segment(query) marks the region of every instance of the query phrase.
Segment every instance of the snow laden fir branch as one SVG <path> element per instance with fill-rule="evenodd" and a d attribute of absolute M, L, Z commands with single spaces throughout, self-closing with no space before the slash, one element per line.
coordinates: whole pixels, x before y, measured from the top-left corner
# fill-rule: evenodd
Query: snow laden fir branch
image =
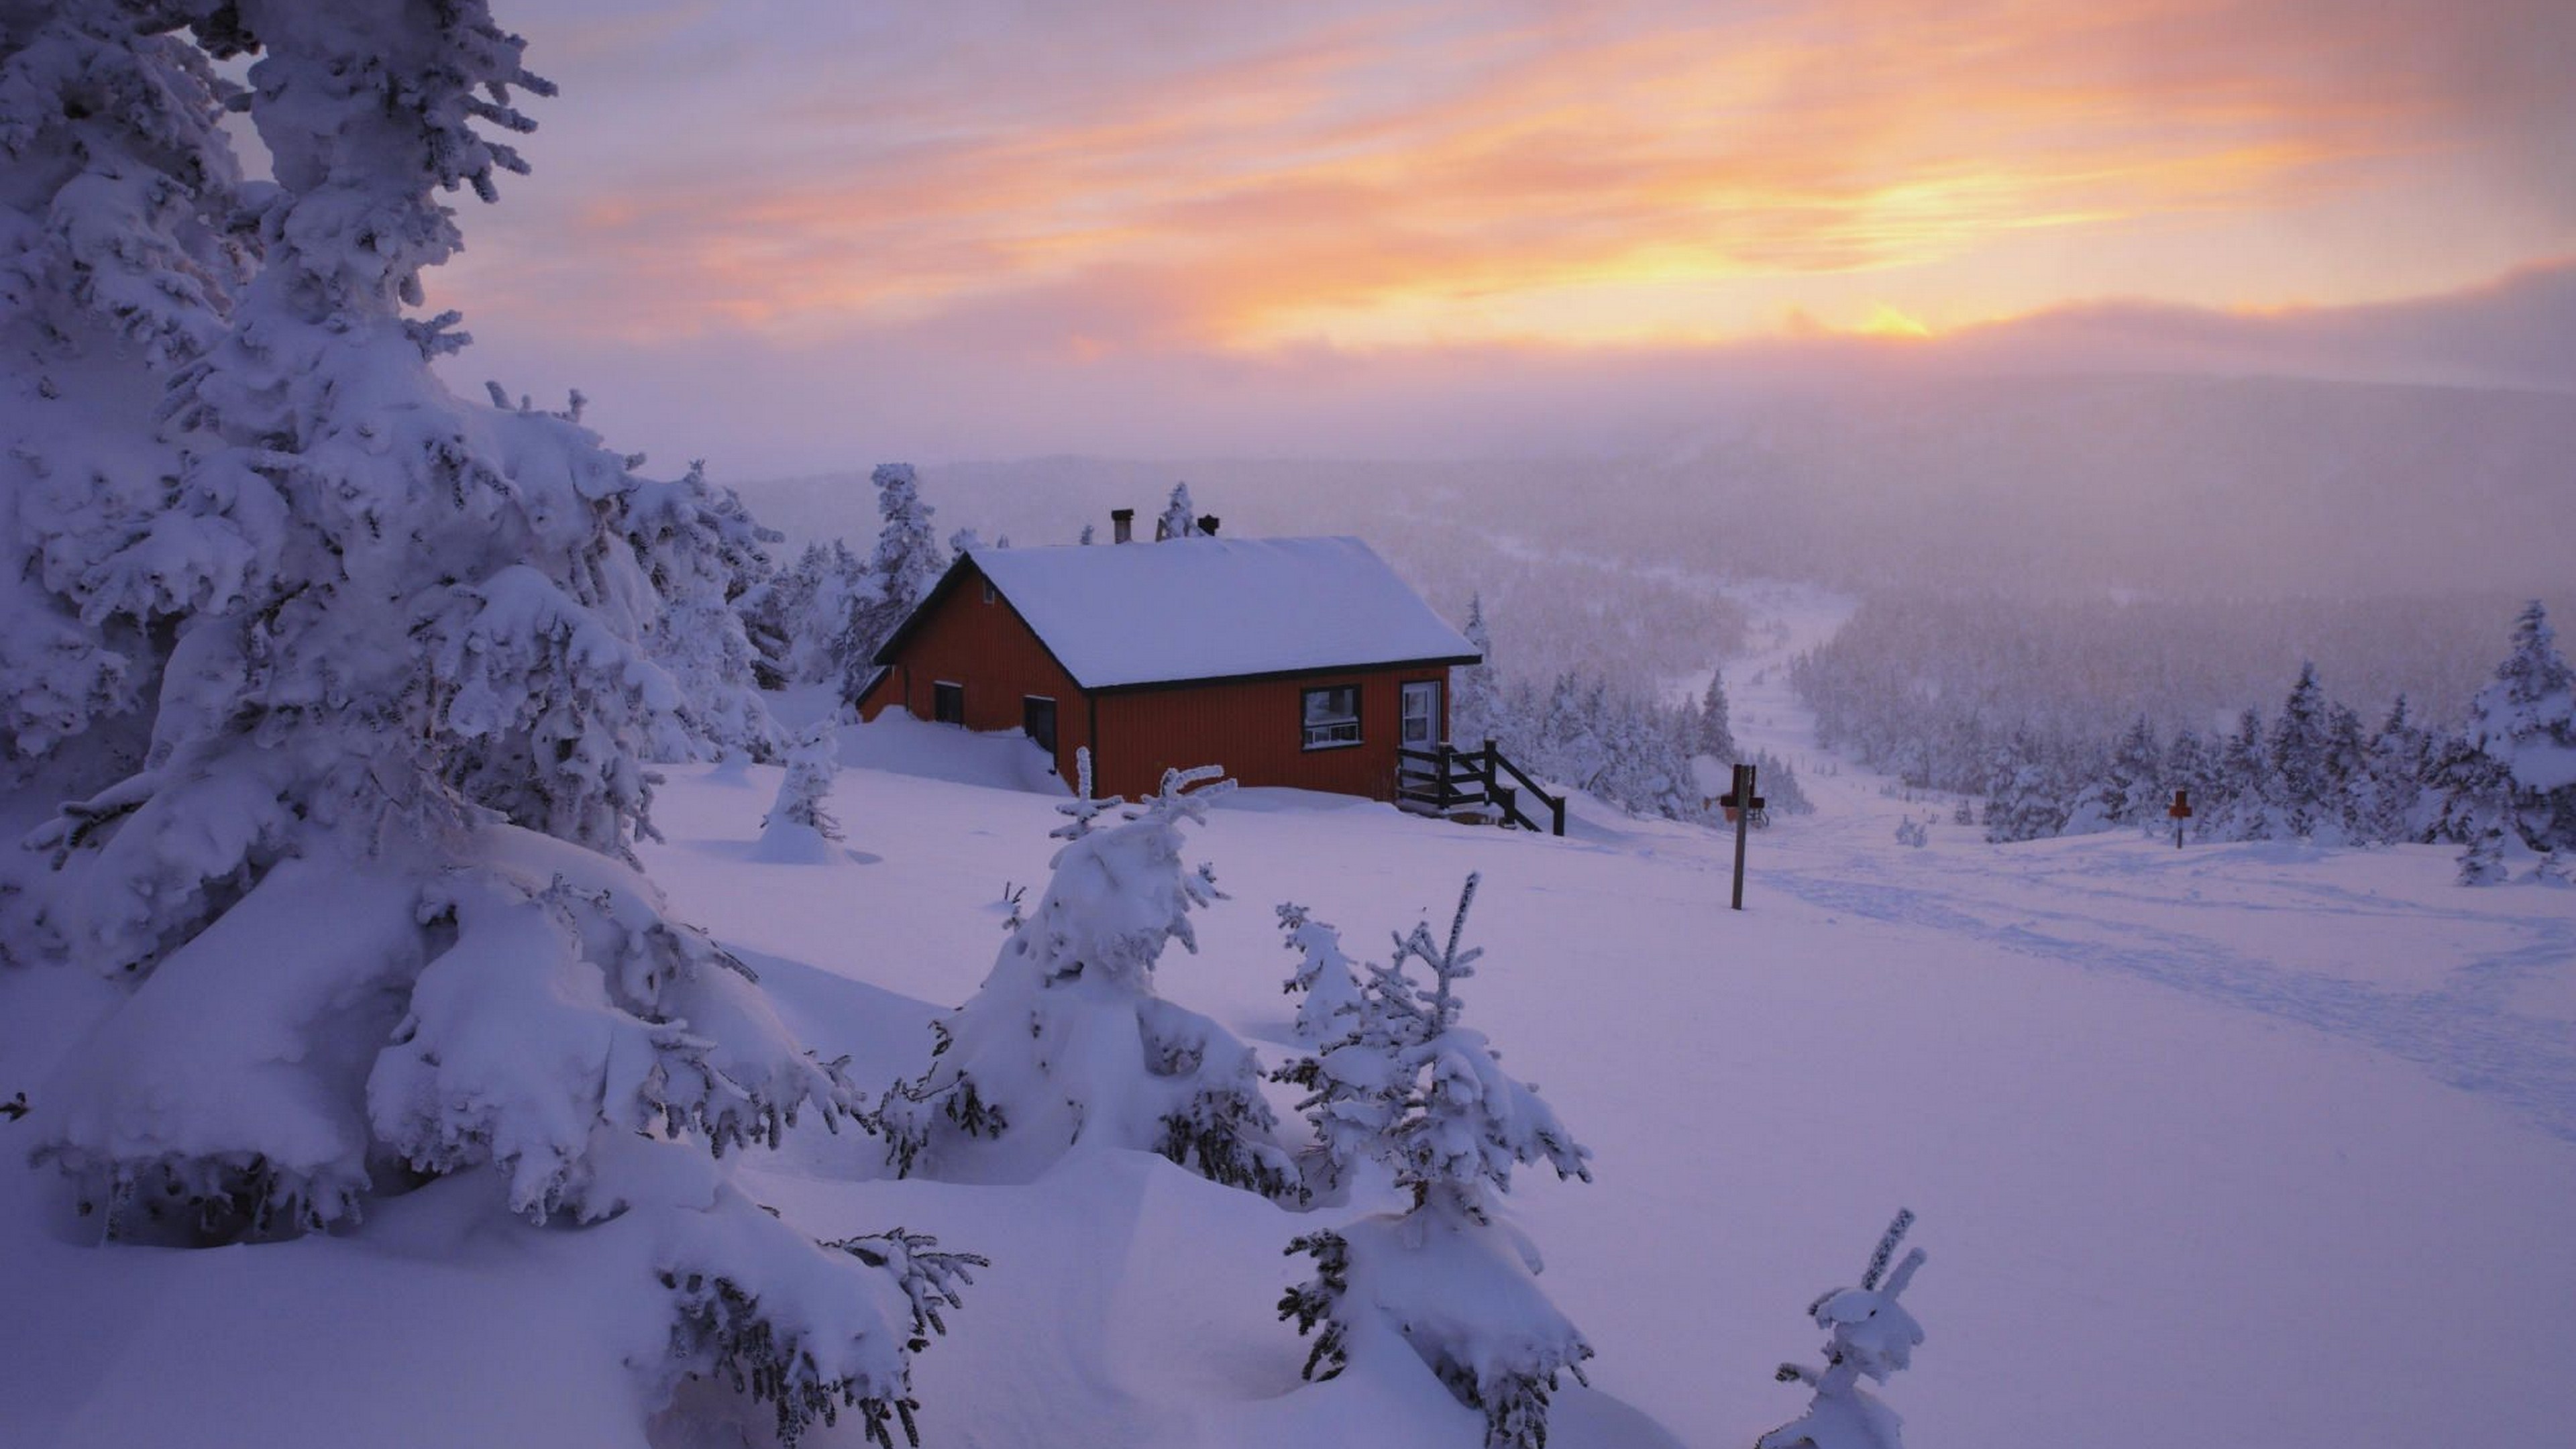
<path fill-rule="evenodd" d="M 1589 1182 L 1588 1151 L 1577 1144 L 1531 1086 L 1510 1078 L 1484 1035 L 1462 1025 L 1458 985 L 1472 977 L 1482 950 L 1462 945 L 1479 878 L 1470 875 L 1444 941 L 1424 922 L 1396 938 L 1390 962 L 1370 965 L 1348 1006 L 1300 1013 L 1300 1021 L 1331 1025 L 1336 1035 L 1278 1075 L 1311 1093 L 1300 1105 L 1317 1138 L 1309 1175 L 1321 1183 L 1344 1187 L 1364 1163 L 1383 1169 L 1411 1202 L 1406 1212 L 1367 1216 L 1339 1230 L 1301 1235 L 1287 1251 L 1314 1259 L 1316 1274 L 1281 1298 L 1279 1315 L 1317 1338 L 1304 1369 L 1308 1378 L 1332 1378 L 1357 1361 L 1409 1351 L 1464 1403 L 1484 1414 L 1488 1449 L 1539 1449 L 1545 1442 L 1548 1404 L 1561 1371 L 1581 1377 L 1592 1347 L 1537 1286 L 1540 1255 L 1499 1211 L 1516 1165 L 1542 1165 Z M 1347 969 L 1334 934 L 1294 907 L 1282 907 L 1281 922 L 1303 961 L 1298 979 L 1328 990 Z M 1409 972 L 1417 964 L 1429 975 L 1427 985 Z"/>
<path fill-rule="evenodd" d="M 166 654 L 168 612 L 103 578 L 97 564 L 148 523 L 184 460 L 180 441 L 157 432 L 155 418 L 170 379 L 222 340 L 260 256 L 256 238 L 232 224 L 248 189 L 221 124 L 227 102 L 239 93 L 197 47 L 97 5 L 13 5 L 0 12 L 0 414 L 0 783 L 85 795 L 148 747 L 150 703 Z M 16 956 L 24 929 L 0 917 L 0 961 Z"/>
<path fill-rule="evenodd" d="M 961 1287 L 973 1284 L 972 1269 L 990 1266 L 983 1256 L 936 1251 L 936 1238 L 901 1229 L 822 1243 L 821 1252 L 846 1256 L 891 1282 L 910 1315 L 910 1331 L 899 1350 L 831 1322 L 835 1295 L 816 1294 L 810 1283 L 788 1278 L 747 1284 L 736 1279 L 665 1268 L 659 1279 L 678 1305 L 681 1320 L 673 1335 L 685 1361 L 774 1411 L 777 1440 L 790 1449 L 816 1424 L 834 1426 L 845 1409 L 854 1410 L 870 1442 L 892 1449 L 891 1426 L 900 1425 L 908 1445 L 919 1446 L 918 1401 L 910 1393 L 907 1357 L 947 1330 L 941 1309 L 963 1307 Z M 849 1343 L 868 1344 L 878 1351 L 856 1363 L 832 1350 Z M 873 1317 L 892 1318 L 889 1303 L 866 1304 Z"/>

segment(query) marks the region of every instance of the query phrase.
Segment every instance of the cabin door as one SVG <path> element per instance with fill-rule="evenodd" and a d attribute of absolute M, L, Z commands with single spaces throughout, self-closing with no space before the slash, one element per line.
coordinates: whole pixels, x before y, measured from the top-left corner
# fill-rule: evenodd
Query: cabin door
<path fill-rule="evenodd" d="M 1401 724 L 1400 743 L 1407 749 L 1431 750 L 1441 742 L 1441 683 L 1437 681 L 1408 682 L 1402 686 Z"/>
<path fill-rule="evenodd" d="M 1441 741 L 1441 683 L 1435 680 L 1403 683 L 1400 690 L 1398 788 L 1400 796 L 1419 791 L 1438 791 L 1441 772 L 1439 764 L 1431 756 Z"/>
<path fill-rule="evenodd" d="M 1053 757 L 1057 744 L 1057 702 L 1051 698 L 1025 695 L 1023 703 L 1023 727 L 1025 734 Z"/>

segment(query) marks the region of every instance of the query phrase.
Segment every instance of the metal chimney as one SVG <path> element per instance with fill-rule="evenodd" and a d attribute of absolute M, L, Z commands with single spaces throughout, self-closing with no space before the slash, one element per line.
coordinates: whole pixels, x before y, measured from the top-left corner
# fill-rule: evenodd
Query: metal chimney
<path fill-rule="evenodd" d="M 1110 514 L 1113 524 L 1113 541 L 1118 544 L 1125 544 L 1132 541 L 1135 512 L 1133 508 L 1113 509 Z"/>
<path fill-rule="evenodd" d="M 1213 537 L 1218 533 L 1219 519 L 1217 515 L 1202 515 L 1197 522 L 1199 531 L 1202 535 Z"/>

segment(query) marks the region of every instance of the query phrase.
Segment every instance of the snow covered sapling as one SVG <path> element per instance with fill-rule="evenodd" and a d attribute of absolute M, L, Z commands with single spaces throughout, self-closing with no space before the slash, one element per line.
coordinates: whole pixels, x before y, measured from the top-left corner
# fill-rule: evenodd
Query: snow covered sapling
<path fill-rule="evenodd" d="M 1890 1269 L 1890 1261 L 1915 1217 L 1901 1209 L 1875 1249 L 1858 1287 L 1829 1290 L 1810 1305 L 1809 1316 L 1829 1334 L 1822 1370 L 1784 1362 L 1775 1374 L 1778 1382 L 1808 1384 L 1816 1391 L 1803 1416 L 1758 1438 L 1755 1449 L 1901 1449 L 1900 1418 L 1857 1385 L 1862 1375 L 1880 1383 L 1909 1364 L 1911 1352 L 1925 1337 L 1914 1317 L 1896 1301 L 1927 1257 L 1917 1248 Z"/>
<path fill-rule="evenodd" d="M 1362 1008 L 1361 990 L 1351 963 L 1342 951 L 1337 927 L 1312 919 L 1308 908 L 1291 902 L 1277 906 L 1278 923 L 1285 937 L 1283 944 L 1299 956 L 1299 964 L 1282 991 L 1300 996 L 1294 1025 L 1299 1040 L 1319 1048 L 1339 1039 L 1346 1022 Z"/>
<path fill-rule="evenodd" d="M 1545 1442 L 1548 1399 L 1561 1371 L 1577 1376 L 1593 1349 L 1536 1285 L 1540 1261 L 1532 1244 L 1500 1218 L 1498 1199 L 1517 1164 L 1543 1164 L 1588 1182 L 1587 1157 L 1532 1087 L 1509 1077 L 1483 1035 L 1459 1024 L 1458 984 L 1471 977 L 1481 949 L 1462 948 L 1461 937 L 1478 881 L 1470 875 L 1445 944 L 1423 923 L 1396 939 L 1392 963 L 1368 966 L 1360 1005 L 1338 1040 L 1285 1075 L 1312 1090 L 1302 1108 L 1339 1176 L 1364 1159 L 1381 1165 L 1410 1199 L 1408 1211 L 1366 1217 L 1340 1230 L 1302 1235 L 1287 1250 L 1314 1258 L 1317 1274 L 1282 1297 L 1279 1316 L 1319 1335 L 1304 1370 L 1308 1378 L 1332 1378 L 1355 1360 L 1383 1365 L 1406 1353 L 1430 1369 L 1461 1402 L 1484 1413 L 1488 1449 L 1537 1449 Z M 1432 977 L 1427 987 L 1407 973 L 1418 962 Z"/>
<path fill-rule="evenodd" d="M 1285 946 L 1299 956 L 1299 964 L 1282 989 L 1300 998 L 1295 1017 L 1295 1036 L 1311 1050 L 1322 1051 L 1338 1044 L 1358 1025 L 1365 1006 L 1363 990 L 1353 964 L 1343 952 L 1338 928 L 1312 918 L 1307 907 L 1285 902 L 1277 908 Z M 1337 1134 L 1317 1133 L 1317 1141 L 1300 1154 L 1300 1171 L 1312 1195 L 1338 1202 L 1351 1166 L 1367 1157 L 1355 1141 L 1385 1127 L 1380 1103 L 1370 1103 L 1369 1109 L 1336 1121 L 1345 1130 Z M 1323 1082 L 1323 1071 L 1314 1057 L 1293 1060 L 1274 1073 L 1274 1080 L 1315 1091 Z"/>
<path fill-rule="evenodd" d="M 1072 841 L 1081 840 L 1095 828 L 1094 822 L 1102 815 L 1114 811 L 1125 804 L 1123 797 L 1095 798 L 1095 778 L 1089 746 L 1081 746 L 1076 749 L 1076 790 L 1073 798 L 1054 805 L 1055 812 L 1068 817 L 1067 823 L 1050 831 L 1050 838 Z"/>
<path fill-rule="evenodd" d="M 806 730 L 789 753 L 780 789 L 769 813 L 764 818 L 760 853 L 763 859 L 800 861 L 825 858 L 827 843 L 840 841 L 844 834 L 825 804 L 839 768 L 835 721 L 828 717 Z"/>
<path fill-rule="evenodd" d="M 1182 863 L 1182 825 L 1204 821 L 1208 799 L 1230 786 L 1215 767 L 1166 772 L 1160 792 L 1113 827 L 1094 828 L 1097 802 L 1071 801 L 1047 888 L 1033 913 L 1009 938 L 975 997 L 936 1025 L 928 1071 L 891 1089 L 875 1114 L 897 1171 L 966 1180 L 1027 1180 L 1077 1145 L 1155 1151 L 1207 1178 L 1289 1201 L 1304 1195 L 1292 1159 L 1278 1142 L 1252 1051 L 1214 1022 L 1158 997 L 1152 971 L 1169 942 L 1197 950 L 1189 913 L 1221 898 L 1208 867 Z"/>

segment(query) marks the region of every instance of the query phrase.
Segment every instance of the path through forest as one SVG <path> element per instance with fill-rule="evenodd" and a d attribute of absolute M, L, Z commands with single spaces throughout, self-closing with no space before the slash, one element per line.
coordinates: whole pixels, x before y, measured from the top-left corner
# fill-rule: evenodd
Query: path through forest
<path fill-rule="evenodd" d="M 1956 797 L 1916 791 L 1817 749 L 1811 716 L 1789 688 L 1787 662 L 1830 637 L 1851 614 L 1853 601 L 1808 586 L 1762 583 L 1732 589 L 1753 613 L 1754 652 L 1725 666 L 1737 738 L 1791 760 L 1818 810 L 1756 837 L 1751 897 L 1774 891 L 1860 918 L 1922 926 L 2086 970 L 2121 973 L 2236 1008 L 2320 1030 L 2412 1063 L 2453 1087 L 2493 1096 L 2563 1139 L 2576 1140 L 2576 891 L 2529 884 L 2475 891 L 2450 884 L 2447 847 L 2411 846 L 2360 852 L 2277 842 L 2173 846 L 2169 837 L 2124 833 L 2000 846 L 1985 843 L 1980 827 L 1951 823 Z M 1931 823 L 1926 847 L 1899 845 L 1896 826 L 1907 817 Z"/>

